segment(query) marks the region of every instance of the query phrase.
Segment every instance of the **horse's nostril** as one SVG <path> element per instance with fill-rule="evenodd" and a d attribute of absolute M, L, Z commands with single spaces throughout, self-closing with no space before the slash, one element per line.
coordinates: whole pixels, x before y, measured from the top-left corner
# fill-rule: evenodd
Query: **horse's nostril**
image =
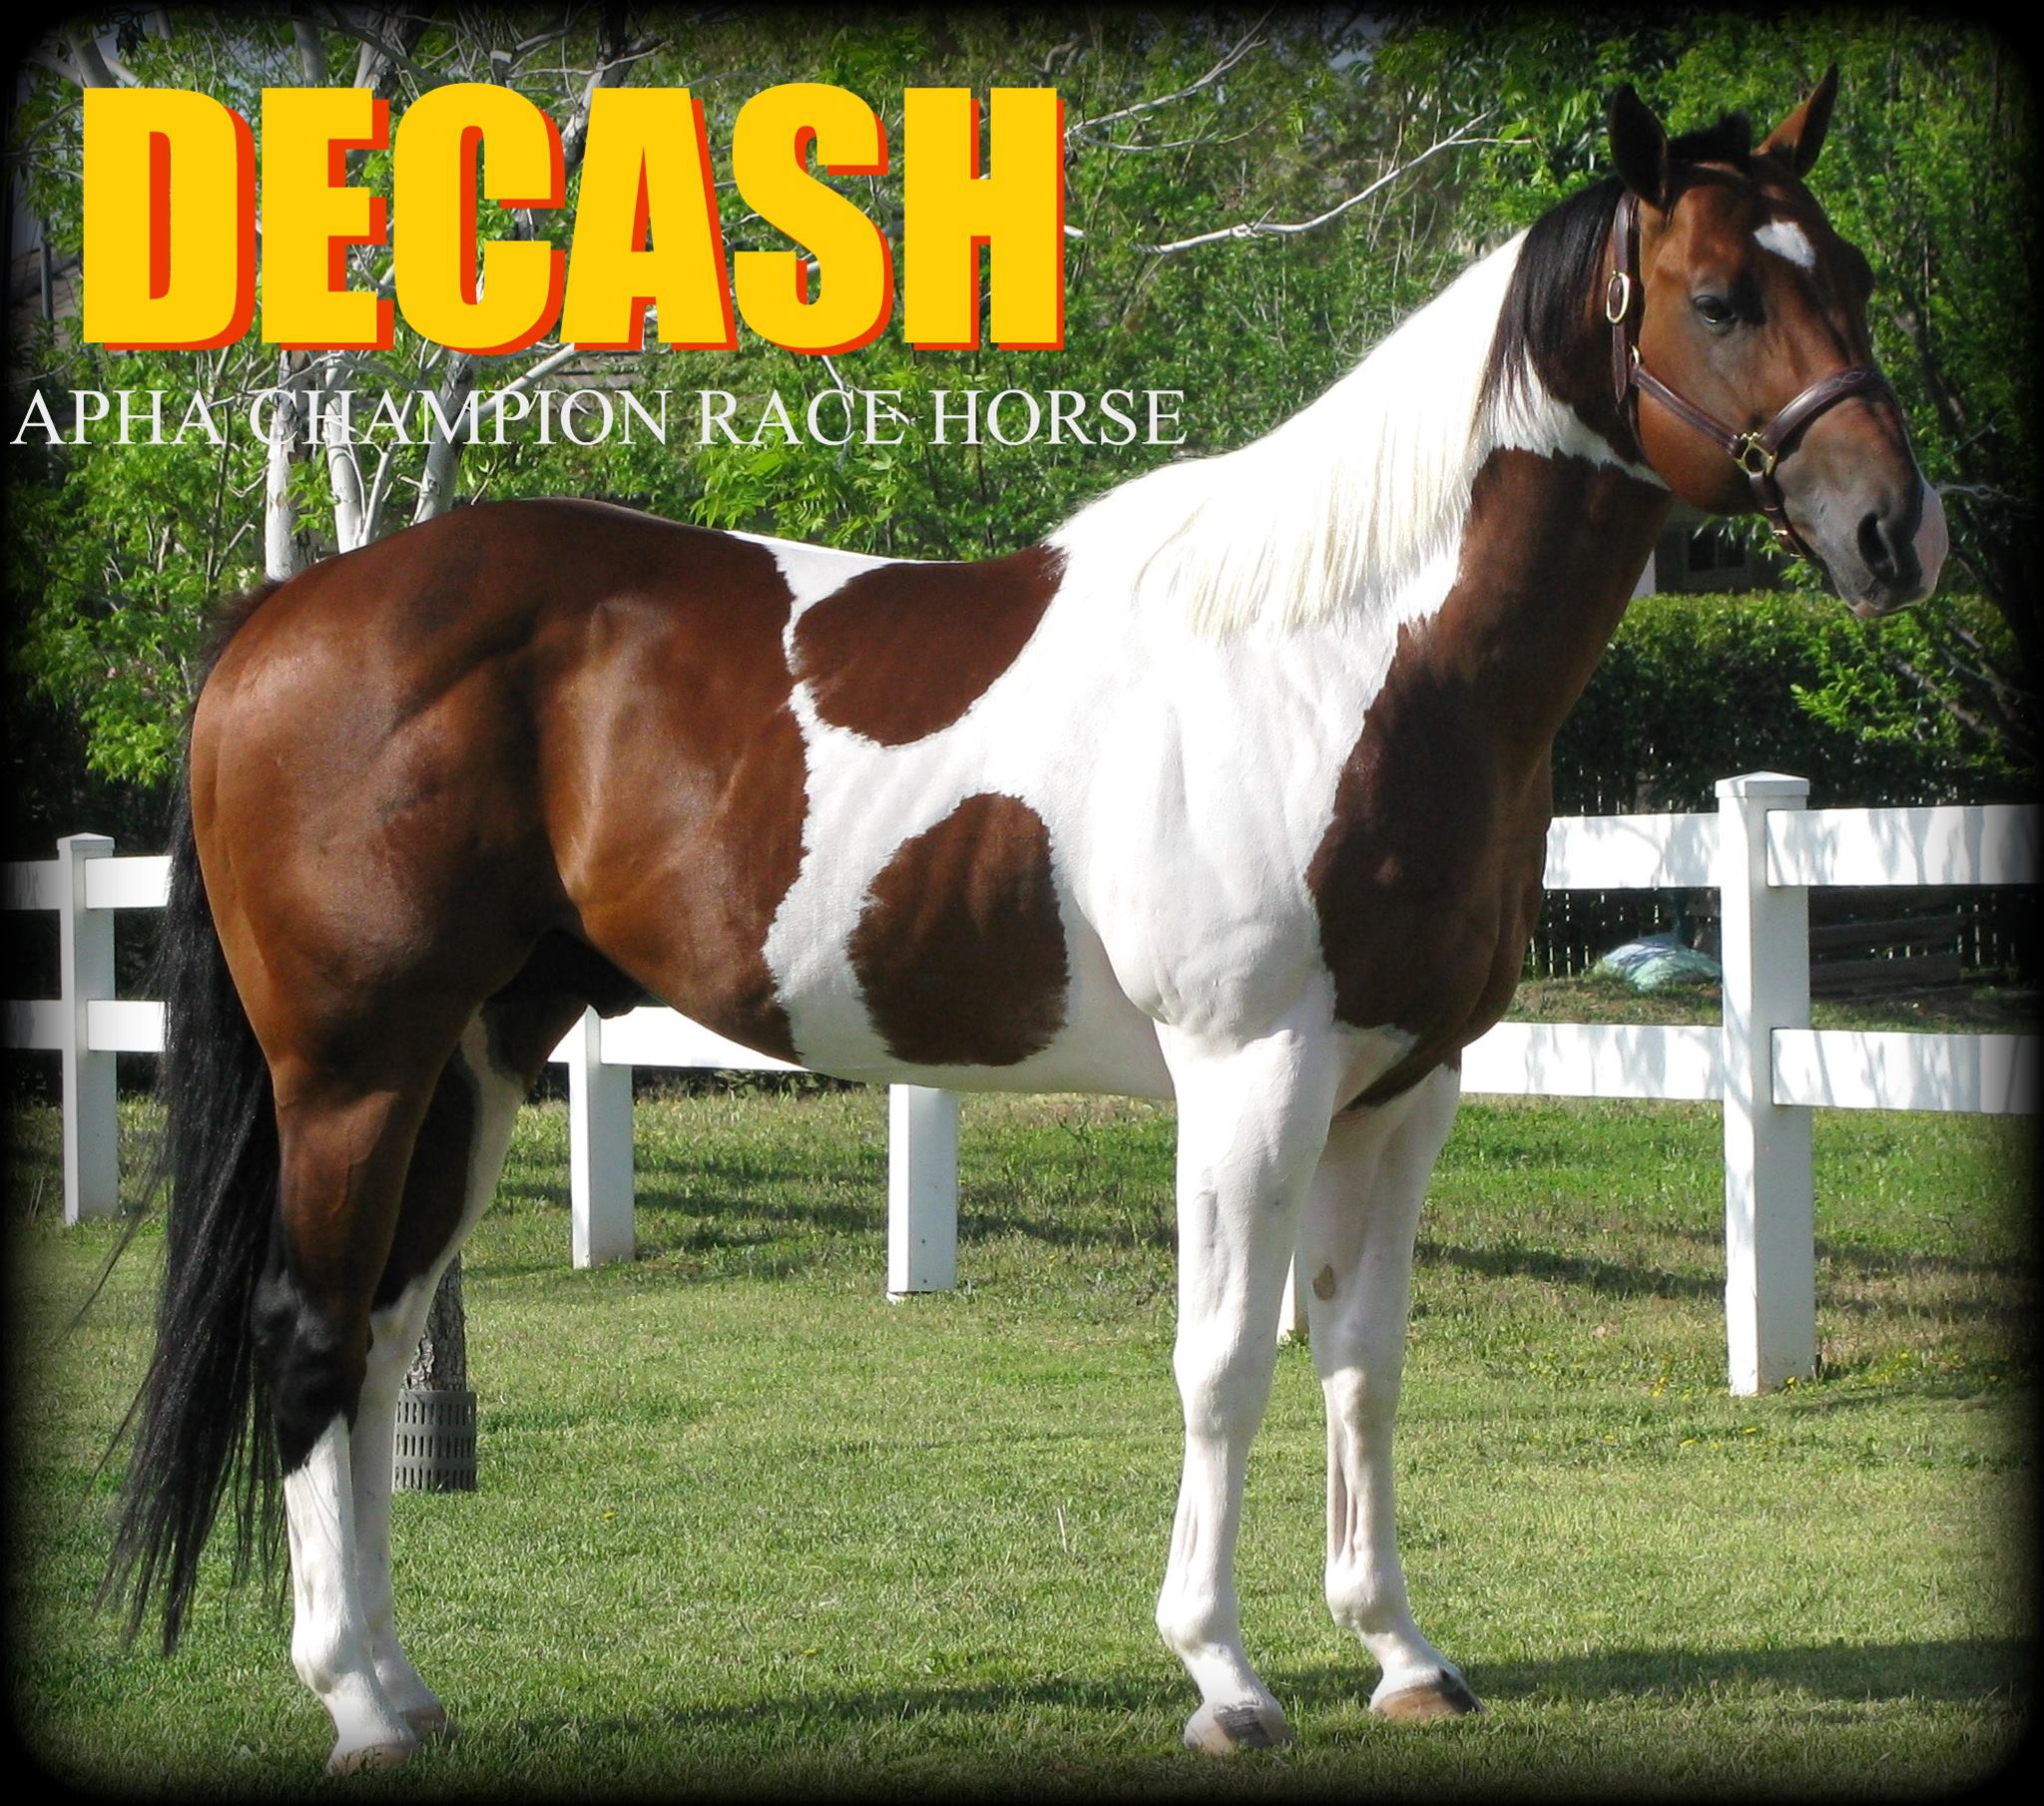
<path fill-rule="evenodd" d="M 1861 520 L 1857 534 L 1858 550 L 1869 570 L 1882 577 L 1894 576 L 1897 563 L 1884 522 L 1878 511 L 1870 511 Z"/>

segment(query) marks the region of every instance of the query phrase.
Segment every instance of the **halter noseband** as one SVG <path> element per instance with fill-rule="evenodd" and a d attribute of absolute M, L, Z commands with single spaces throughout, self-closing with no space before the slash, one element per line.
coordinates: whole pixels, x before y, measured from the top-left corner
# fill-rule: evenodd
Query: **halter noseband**
<path fill-rule="evenodd" d="M 1723 449 L 1747 475 L 1758 507 L 1781 545 L 1792 555 L 1820 563 L 1789 522 L 1775 471 L 1788 441 L 1812 419 L 1853 394 L 1871 391 L 1893 396 L 1885 377 L 1868 364 L 1842 368 L 1805 387 L 1759 430 L 1738 432 L 1667 385 L 1643 366 L 1634 336 L 1634 319 L 1642 297 L 1638 269 L 1638 197 L 1627 191 L 1621 198 L 1613 225 L 1611 265 L 1606 285 L 1605 314 L 1612 327 L 1612 380 L 1618 412 L 1639 443 L 1638 393 L 1647 393 L 1676 418 Z"/>

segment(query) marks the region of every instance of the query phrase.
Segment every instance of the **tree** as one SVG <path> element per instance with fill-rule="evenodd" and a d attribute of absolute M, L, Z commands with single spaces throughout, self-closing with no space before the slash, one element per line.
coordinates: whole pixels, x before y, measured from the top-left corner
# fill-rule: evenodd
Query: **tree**
<path fill-rule="evenodd" d="M 23 678 L 82 713 L 95 769 L 156 785 L 173 769 L 204 614 L 215 598 L 466 500 L 525 493 L 606 494 L 676 516 L 911 555 L 998 551 L 1025 540 L 1165 448 L 981 445 L 960 459 L 920 444 L 868 455 L 807 443 L 541 445 L 529 425 L 500 446 L 437 435 L 417 446 L 383 434 L 312 455 L 304 441 L 311 390 L 330 419 L 340 390 L 435 398 L 451 417 L 465 395 L 610 385 L 735 392 L 745 419 L 771 389 L 799 395 L 822 383 L 899 391 L 910 410 L 941 388 L 1179 386 L 1201 407 L 1187 419 L 1194 450 L 1242 443 L 1306 400 L 1433 287 L 1454 253 L 1434 244 L 1437 210 L 1410 206 L 1482 133 L 1483 110 L 1423 109 L 1384 130 L 1366 105 L 1366 66 L 1331 20 L 1091 20 L 1065 34 L 991 18 L 790 32 L 785 22 L 723 17 L 665 23 L 659 38 L 618 12 L 570 11 L 547 30 L 505 16 L 473 15 L 454 28 L 356 8 L 310 7 L 288 20 L 150 13 L 128 38 L 80 26 L 39 54 L 13 133 L 22 186 L 62 258 L 80 248 L 79 92 L 94 81 L 144 81 L 203 88 L 258 119 L 262 85 L 352 80 L 387 94 L 395 108 L 442 79 L 504 80 L 549 109 L 564 137 L 571 205 L 556 217 L 481 209 L 484 234 L 566 236 L 589 94 L 608 82 L 687 84 L 703 99 L 719 169 L 743 100 L 781 79 L 835 81 L 875 103 L 898 147 L 904 84 L 1057 84 L 1068 108 L 1068 346 L 1058 353 L 917 354 L 890 332 L 859 351 L 817 361 L 748 337 L 732 352 L 579 353 L 547 340 L 509 359 L 450 354 L 401 328 L 389 353 L 266 353 L 253 338 L 213 354 L 111 353 L 79 343 L 72 315 L 41 323 L 15 359 L 62 421 L 72 388 L 203 390 L 239 411 L 275 388 L 291 396 L 266 446 L 234 429 L 218 447 L 46 446 L 19 483 L 9 577 L 25 607 L 13 641 Z M 896 169 L 850 184 L 861 205 L 897 239 L 902 198 Z M 780 242 L 765 224 L 729 205 L 723 224 L 732 250 Z M 388 289 L 388 250 L 357 246 L 350 279 Z M 388 193 L 388 154 L 354 155 L 351 179 Z M 119 36 L 120 56 L 89 54 Z"/>

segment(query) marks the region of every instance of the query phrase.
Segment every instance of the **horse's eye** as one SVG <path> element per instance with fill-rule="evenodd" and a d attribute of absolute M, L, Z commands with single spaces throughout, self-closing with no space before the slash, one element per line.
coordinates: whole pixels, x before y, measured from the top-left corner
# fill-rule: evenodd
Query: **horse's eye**
<path fill-rule="evenodd" d="M 1693 305 L 1701 318 L 1714 330 L 1722 330 L 1730 326 L 1736 318 L 1735 309 L 1727 299 L 1718 295 L 1706 293 L 1693 296 Z"/>

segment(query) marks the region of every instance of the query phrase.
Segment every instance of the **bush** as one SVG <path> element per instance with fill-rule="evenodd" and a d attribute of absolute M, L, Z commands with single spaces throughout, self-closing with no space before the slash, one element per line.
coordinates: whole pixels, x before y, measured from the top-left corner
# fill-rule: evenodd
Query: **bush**
<path fill-rule="evenodd" d="M 1930 640 L 1939 627 L 1917 610 L 1874 625 L 1859 622 L 1828 595 L 1784 592 L 1737 595 L 1657 595 L 1637 600 L 1555 744 L 1553 761 L 1556 814 L 1715 810 L 1718 779 L 1764 768 L 1808 777 L 1813 808 L 2029 800 L 2036 778 L 2004 744 L 1969 729 L 1936 699 L 1893 670 L 1897 659 L 1925 672 L 1939 668 Z M 1528 955 L 1527 976 L 1560 977 L 1584 971 L 1605 951 L 1636 935 L 1694 926 L 1677 917 L 1678 892 L 1550 891 Z M 2009 635 L 1995 612 L 1978 597 L 1955 597 L 1932 604 L 1944 623 L 2002 649 Z M 1968 944 L 1976 960 L 1992 942 L 1996 964 L 2018 957 L 1995 904 L 1991 930 L 1976 924 Z"/>
<path fill-rule="evenodd" d="M 1718 778 L 1767 768 L 1808 777 L 1813 807 L 2026 800 L 2035 779 L 2002 745 L 1970 735 L 1932 696 L 1912 694 L 1887 664 L 1894 656 L 1922 666 L 1923 620 L 1912 612 L 1875 625 L 1858 622 L 1834 598 L 1786 592 L 1742 595 L 1658 595 L 1637 600 L 1554 747 L 1555 809 L 1563 814 L 1712 809 Z M 1990 642 L 2007 637 L 1996 613 L 1977 597 L 1942 598 L 1934 607 Z M 1847 711 L 1838 704 L 1844 695 L 1878 699 L 1878 707 Z"/>

